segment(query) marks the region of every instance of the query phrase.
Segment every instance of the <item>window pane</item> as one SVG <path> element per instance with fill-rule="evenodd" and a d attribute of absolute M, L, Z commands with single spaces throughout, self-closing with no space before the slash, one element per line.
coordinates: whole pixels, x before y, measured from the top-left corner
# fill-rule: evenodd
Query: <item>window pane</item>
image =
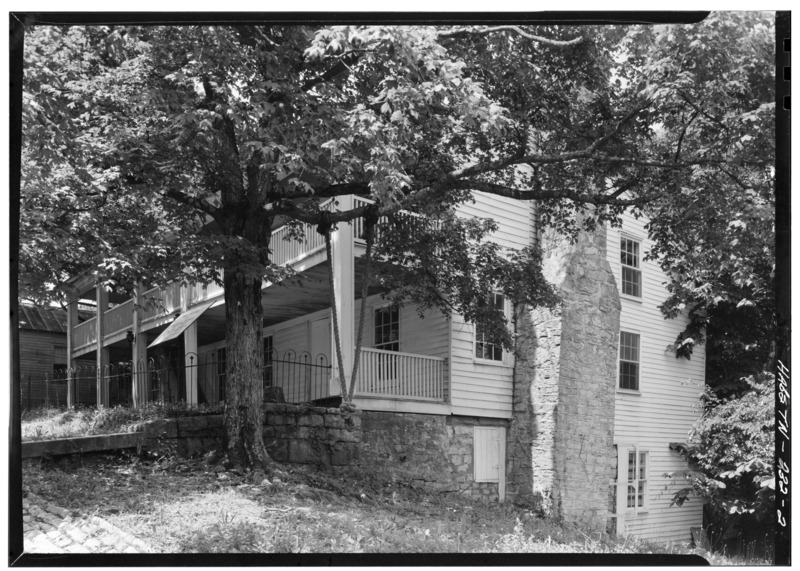
<path fill-rule="evenodd" d="M 627 507 L 632 508 L 636 507 L 636 487 L 632 485 L 627 485 Z"/>
<path fill-rule="evenodd" d="M 621 241 L 621 262 L 625 265 L 637 268 L 639 267 L 639 243 L 631 239 L 623 238 Z"/>
<path fill-rule="evenodd" d="M 620 388 L 638 390 L 639 368 L 639 349 L 640 335 L 627 332 L 620 332 L 620 365 L 619 369 L 620 381 Z"/>
<path fill-rule="evenodd" d="M 626 267 L 622 267 L 622 293 L 628 295 L 639 297 L 641 297 L 641 271 Z"/>
<path fill-rule="evenodd" d="M 635 452 L 629 452 L 628 457 L 628 481 L 634 481 L 636 472 L 635 465 L 636 455 L 635 457 Z"/>
<path fill-rule="evenodd" d="M 637 507 L 644 507 L 644 500 L 645 482 L 639 481 L 637 488 Z"/>
<path fill-rule="evenodd" d="M 486 333 L 480 324 L 476 324 L 475 335 L 475 358 L 502 362 L 503 358 L 503 353 L 502 346 L 488 340 Z M 503 294 L 495 293 L 489 297 L 489 304 L 497 311 L 505 316 L 505 299 Z"/>
<path fill-rule="evenodd" d="M 638 390 L 638 364 L 627 362 L 620 362 L 620 388 L 634 390 Z"/>
<path fill-rule="evenodd" d="M 639 456 L 639 480 L 646 480 L 647 468 L 647 453 L 641 452 Z"/>
<path fill-rule="evenodd" d="M 374 319 L 375 328 L 374 333 L 374 347 L 386 350 L 399 351 L 399 308 L 386 307 L 375 310 Z"/>

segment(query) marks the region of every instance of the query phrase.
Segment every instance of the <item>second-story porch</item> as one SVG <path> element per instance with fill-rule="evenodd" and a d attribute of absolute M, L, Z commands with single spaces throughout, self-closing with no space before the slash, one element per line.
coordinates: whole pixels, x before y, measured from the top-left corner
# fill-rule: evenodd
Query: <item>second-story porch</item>
<path fill-rule="evenodd" d="M 184 374 L 179 382 L 185 387 L 172 393 L 182 394 L 187 402 L 200 402 L 200 393 L 214 395 L 214 388 L 201 388 L 198 368 L 193 368 L 190 355 L 195 355 L 194 367 L 200 363 L 203 349 L 225 343 L 225 312 L 223 287 L 213 283 L 188 285 L 173 284 L 165 288 L 138 289 L 131 298 L 117 297 L 100 288 L 84 291 L 83 299 L 94 299 L 97 308 L 96 317 L 77 323 L 75 311 L 70 311 L 68 350 L 71 361 L 93 359 L 99 372 L 111 362 L 129 361 L 135 364 L 166 355 L 182 355 Z M 363 278 L 363 254 L 365 250 L 360 220 L 350 224 L 341 224 L 332 236 L 333 252 L 332 260 L 328 260 L 323 237 L 312 227 L 306 227 L 302 240 L 288 239 L 289 231 L 284 226 L 272 232 L 272 260 L 295 269 L 295 276 L 280 283 L 264 282 L 262 292 L 265 330 L 319 312 L 330 316 L 330 272 L 332 266 L 337 297 L 345 370 L 352 370 L 355 343 L 354 326 Z M 448 397 L 446 356 L 385 350 L 365 344 L 361 359 L 357 395 L 377 399 L 404 399 L 441 403 L 446 402 Z M 325 354 L 331 367 L 330 374 L 312 392 L 324 398 L 339 394 L 338 363 L 329 356 L 335 354 L 331 343 L 330 322 L 328 318 L 326 335 L 316 334 L 314 355 Z M 286 383 L 284 393 L 287 399 L 296 400 L 295 392 L 308 392 L 308 383 Z M 366 201 L 357 197 L 346 197 L 338 207 L 345 209 Z M 98 403 L 103 401 L 102 388 L 98 386 Z M 283 381 L 276 376 L 276 387 Z M 193 369 L 198 374 L 185 374 Z M 147 391 L 142 388 L 142 398 Z"/>

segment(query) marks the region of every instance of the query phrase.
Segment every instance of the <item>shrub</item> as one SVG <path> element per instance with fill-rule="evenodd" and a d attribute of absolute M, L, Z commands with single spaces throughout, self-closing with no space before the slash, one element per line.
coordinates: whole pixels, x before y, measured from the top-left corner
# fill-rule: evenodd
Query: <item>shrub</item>
<path fill-rule="evenodd" d="M 718 546 L 727 540 L 736 538 L 738 542 L 749 539 L 750 532 L 757 529 L 760 537 L 773 523 L 775 492 L 774 458 L 775 402 L 775 378 L 770 372 L 742 379 L 750 387 L 742 396 L 721 400 L 708 390 L 705 396 L 706 411 L 690 432 L 688 442 L 678 450 L 688 459 L 691 469 L 683 474 L 690 485 L 676 493 L 673 502 L 680 505 L 692 497 L 698 497 L 706 504 L 707 528 L 712 540 L 716 540 Z"/>

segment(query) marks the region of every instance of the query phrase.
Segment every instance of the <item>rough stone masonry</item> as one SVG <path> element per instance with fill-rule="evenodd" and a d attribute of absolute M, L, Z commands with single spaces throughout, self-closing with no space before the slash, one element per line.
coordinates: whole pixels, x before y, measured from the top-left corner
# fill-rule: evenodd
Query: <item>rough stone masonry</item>
<path fill-rule="evenodd" d="M 613 478 L 615 461 L 613 446 L 616 367 L 620 306 L 617 285 L 606 256 L 606 233 L 602 227 L 591 233 L 583 232 L 574 244 L 552 231 L 542 233 L 543 276 L 556 286 L 562 298 L 562 304 L 554 310 L 521 311 L 517 316 L 518 342 L 514 394 L 514 413 L 509 432 L 508 453 L 509 495 L 519 502 L 529 503 L 555 516 L 600 528 L 605 527 L 609 516 L 608 505 L 609 482 Z"/>

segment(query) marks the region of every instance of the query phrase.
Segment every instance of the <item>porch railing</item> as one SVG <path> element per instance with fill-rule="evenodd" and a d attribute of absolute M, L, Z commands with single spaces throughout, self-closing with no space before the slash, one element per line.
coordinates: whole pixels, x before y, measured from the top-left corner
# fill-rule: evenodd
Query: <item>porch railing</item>
<path fill-rule="evenodd" d="M 217 404 L 224 401 L 227 381 L 225 349 L 217 349 L 203 354 L 154 358 L 139 363 L 123 362 L 107 365 L 100 371 L 102 400 L 111 405 L 133 405 L 134 393 L 142 394 L 147 402 L 177 402 L 186 400 L 186 379 L 196 382 L 198 404 Z M 362 348 L 355 396 L 442 402 L 447 398 L 446 360 L 442 358 L 368 348 Z M 320 403 L 339 396 L 331 393 L 331 366 L 326 356 L 290 350 L 279 355 L 275 350 L 268 354 L 261 376 L 266 397 L 281 394 L 285 403 Z M 98 400 L 97 387 L 98 371 L 95 366 L 87 364 L 71 369 L 60 370 L 51 375 L 23 378 L 22 397 L 24 409 L 45 405 L 67 405 L 68 382 L 72 382 L 73 404 L 94 405 Z"/>
<path fill-rule="evenodd" d="M 400 399 L 425 400 L 442 402 L 446 399 L 445 372 L 446 359 L 442 358 L 362 347 L 361 359 L 356 386 L 356 396 L 379 396 Z"/>
<path fill-rule="evenodd" d="M 104 312 L 104 319 L 105 335 L 110 336 L 132 328 L 133 320 L 134 299 L 131 299 Z"/>

